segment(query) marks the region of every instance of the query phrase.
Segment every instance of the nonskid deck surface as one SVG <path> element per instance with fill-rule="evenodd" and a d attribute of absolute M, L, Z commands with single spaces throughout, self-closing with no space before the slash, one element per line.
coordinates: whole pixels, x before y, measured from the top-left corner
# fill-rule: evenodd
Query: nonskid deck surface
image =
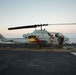
<path fill-rule="evenodd" d="M 0 75 L 76 75 L 76 50 L 75 46 L 64 46 L 63 49 L 47 47 L 42 47 L 38 48 L 31 45 L 24 45 L 12 44 L 14 45 L 10 44 L 4 44 L 2 45 L 1 43 L 0 48 Z"/>
<path fill-rule="evenodd" d="M 49 52 L 51 51 L 44 52 L 42 51 L 43 52 L 37 51 L 32 51 L 28 50 L 22 51 L 21 50 L 19 51 L 15 50 L 17 51 L 11 50 L 0 50 L 0 75 L 76 75 L 76 56 L 69 52 Z"/>

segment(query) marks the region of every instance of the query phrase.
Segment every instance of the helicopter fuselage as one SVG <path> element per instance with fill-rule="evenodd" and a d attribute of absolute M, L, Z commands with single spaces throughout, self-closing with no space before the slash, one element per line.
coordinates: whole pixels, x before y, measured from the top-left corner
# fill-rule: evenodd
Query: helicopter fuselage
<path fill-rule="evenodd" d="M 52 32 L 48 32 L 48 31 L 44 29 L 45 30 L 34 30 L 33 33 L 23 34 L 23 38 L 24 36 L 27 40 L 28 38 L 28 43 L 35 43 L 35 39 L 36 37 L 40 40 L 40 44 L 49 44 L 50 46 L 51 42 L 50 39 L 50 35 L 53 35 L 54 37 L 54 45 L 59 45 L 58 37 L 54 36 L 57 34 L 61 34 L 62 33 Z M 64 36 L 64 43 L 66 39 Z M 63 35 L 62 34 L 62 36 L 63 36 Z"/>

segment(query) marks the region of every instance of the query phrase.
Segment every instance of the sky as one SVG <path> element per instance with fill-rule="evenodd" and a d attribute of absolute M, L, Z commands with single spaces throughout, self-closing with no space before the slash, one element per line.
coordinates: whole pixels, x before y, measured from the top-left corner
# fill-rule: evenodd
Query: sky
<path fill-rule="evenodd" d="M 0 33 L 4 35 L 4 36 L 8 38 L 11 37 L 11 38 L 14 37 L 12 38 L 16 37 L 14 38 L 18 37 L 22 37 L 23 34 L 29 33 L 33 32 L 35 28 L 29 29 L 12 30 L 10 31 L 7 29 L 10 27 L 22 26 L 26 25 L 27 27 L 27 25 L 40 24 L 49 24 L 64 23 L 76 23 L 76 0 L 0 0 Z M 75 42 L 76 41 L 75 37 L 76 39 L 76 25 L 56 25 L 52 26 L 54 25 L 50 26 L 52 25 L 43 27 L 44 28 L 48 31 L 51 32 L 59 32 L 66 36 L 66 37 L 71 38 L 75 38 L 71 41 Z M 41 28 L 37 28 L 35 29 L 39 29 Z"/>

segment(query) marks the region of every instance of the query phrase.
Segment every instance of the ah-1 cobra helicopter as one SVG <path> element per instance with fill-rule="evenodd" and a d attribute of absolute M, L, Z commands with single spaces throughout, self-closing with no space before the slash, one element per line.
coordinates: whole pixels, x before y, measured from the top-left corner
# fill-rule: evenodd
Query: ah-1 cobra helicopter
<path fill-rule="evenodd" d="M 54 45 L 59 45 L 59 40 L 58 42 L 59 37 L 55 36 L 58 35 L 64 38 L 63 44 L 64 43 L 67 41 L 69 41 L 69 38 L 66 37 L 62 34 L 58 32 L 48 32 L 47 30 L 43 29 L 42 30 L 42 26 L 55 25 L 75 25 L 76 23 L 63 23 L 61 24 L 41 24 L 35 25 L 37 24 L 33 25 L 25 26 L 16 27 L 8 28 L 8 30 L 22 29 L 27 28 L 32 28 L 41 27 L 41 29 L 40 30 L 36 30 L 36 29 L 31 33 L 23 34 L 24 40 L 27 40 L 22 42 L 24 43 L 31 44 L 35 44 L 35 40 L 36 42 L 35 38 L 38 37 L 40 41 L 40 44 L 45 45 L 50 45 L 50 35 L 53 35 L 54 37 Z M 19 41 L 16 41 L 12 40 L 17 43 Z"/>

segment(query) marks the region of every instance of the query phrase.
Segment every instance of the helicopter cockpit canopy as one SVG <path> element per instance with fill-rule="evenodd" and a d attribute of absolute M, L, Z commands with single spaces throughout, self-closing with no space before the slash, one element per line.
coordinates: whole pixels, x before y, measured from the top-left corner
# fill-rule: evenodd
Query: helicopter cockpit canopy
<path fill-rule="evenodd" d="M 37 34 L 41 33 L 44 34 L 48 33 L 47 30 L 43 29 L 45 30 L 37 30 L 33 31 L 33 34 Z"/>
<path fill-rule="evenodd" d="M 28 38 L 28 36 L 31 36 L 32 34 L 33 33 L 29 33 L 27 34 L 23 34 L 23 37 Z"/>
<path fill-rule="evenodd" d="M 63 37 L 64 39 L 64 35 L 60 33 L 56 33 L 55 36 L 58 37 Z"/>

